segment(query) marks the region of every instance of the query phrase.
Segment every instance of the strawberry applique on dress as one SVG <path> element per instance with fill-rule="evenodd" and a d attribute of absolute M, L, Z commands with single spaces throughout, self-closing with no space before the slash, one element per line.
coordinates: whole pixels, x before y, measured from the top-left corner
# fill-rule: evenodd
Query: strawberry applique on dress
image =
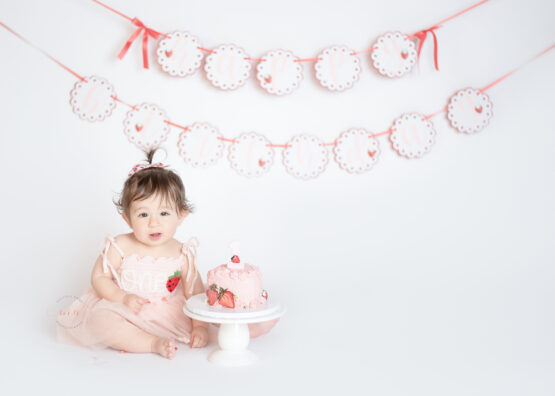
<path fill-rule="evenodd" d="M 178 285 L 180 281 L 181 277 L 181 272 L 179 271 L 175 271 L 173 275 L 170 275 L 166 283 L 166 287 L 169 292 L 173 292 Z"/>

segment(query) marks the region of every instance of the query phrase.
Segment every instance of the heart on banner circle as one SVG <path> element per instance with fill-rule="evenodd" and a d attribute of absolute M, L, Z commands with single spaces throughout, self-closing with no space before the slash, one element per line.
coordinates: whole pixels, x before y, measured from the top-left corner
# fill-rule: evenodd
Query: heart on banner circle
<path fill-rule="evenodd" d="M 165 112 L 155 105 L 143 103 L 143 104 L 136 106 L 128 112 L 124 121 L 124 133 L 127 137 L 129 141 L 142 150 L 147 151 L 153 148 L 159 147 L 161 143 L 165 141 L 169 132 L 169 126 L 167 122 L 167 118 Z"/>
<path fill-rule="evenodd" d="M 257 78 L 262 88 L 271 94 L 280 95 L 288 94 L 299 87 L 302 76 L 302 66 L 299 62 L 295 62 L 300 58 L 294 56 L 291 52 L 282 50 L 276 50 L 268 53 L 262 57 L 260 62 L 257 67 Z"/>
<path fill-rule="evenodd" d="M 274 151 L 270 145 L 270 141 L 264 136 L 253 132 L 242 134 L 234 139 L 234 143 L 230 145 L 228 158 L 230 162 L 231 167 L 241 175 L 249 177 L 257 177 L 269 171 L 270 168 L 273 163 Z"/>
<path fill-rule="evenodd" d="M 399 77 L 412 70 L 416 63 L 417 55 L 414 42 L 405 35 L 399 32 L 387 33 L 379 37 L 373 45 L 373 49 L 370 56 L 374 67 L 380 74 L 389 77 Z"/>
<path fill-rule="evenodd" d="M 353 129 L 342 132 L 336 141 L 336 145 L 333 149 L 336 161 L 340 168 L 350 173 L 355 173 L 359 174 L 370 170 L 377 161 L 380 153 L 378 141 L 376 138 L 372 137 L 371 133 L 363 129 Z"/>
<path fill-rule="evenodd" d="M 160 41 L 156 50 L 157 56 L 157 60 L 163 71 L 173 76 L 185 77 L 194 73 L 200 67 L 204 55 L 202 51 L 198 48 L 200 45 L 197 38 L 186 32 L 177 31 L 172 33 L 167 34 L 165 38 Z"/>
<path fill-rule="evenodd" d="M 480 131 L 488 124 L 489 120 L 492 116 L 492 104 L 488 96 L 476 89 L 468 88 L 457 91 L 451 98 L 447 107 L 448 112 L 447 117 L 453 128 L 463 133 L 474 133 Z"/>

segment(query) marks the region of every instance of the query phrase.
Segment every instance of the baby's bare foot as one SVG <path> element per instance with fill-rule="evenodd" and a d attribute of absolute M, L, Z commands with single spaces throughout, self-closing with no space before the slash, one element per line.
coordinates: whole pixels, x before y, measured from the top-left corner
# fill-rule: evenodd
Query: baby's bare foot
<path fill-rule="evenodd" d="M 175 355 L 176 348 L 172 340 L 161 338 L 156 338 L 152 344 L 152 352 L 158 353 L 160 355 L 169 359 L 174 359 Z"/>

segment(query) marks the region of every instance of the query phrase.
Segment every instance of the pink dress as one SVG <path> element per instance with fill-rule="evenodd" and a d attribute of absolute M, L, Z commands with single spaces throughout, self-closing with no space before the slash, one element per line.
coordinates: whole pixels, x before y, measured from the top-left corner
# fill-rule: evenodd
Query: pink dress
<path fill-rule="evenodd" d="M 116 345 L 124 337 L 129 337 L 130 331 L 137 328 L 157 336 L 188 343 L 192 326 L 192 320 L 184 314 L 182 308 L 187 298 L 205 290 L 196 267 L 196 252 L 198 244 L 197 238 L 192 238 L 182 246 L 181 255 L 176 258 L 162 257 L 156 258 L 149 256 L 141 257 L 136 254 L 126 255 L 116 243 L 113 237 L 107 235 L 105 247 L 101 254 L 103 258 L 103 269 L 105 273 L 111 272 L 116 284 L 125 291 L 150 300 L 150 304 L 145 304 L 137 315 L 122 303 L 109 301 L 98 296 L 91 286 L 80 298 L 76 298 L 66 310 L 59 313 L 57 319 L 57 336 L 59 341 L 94 348 L 104 348 L 111 345 Z M 116 271 L 107 259 L 107 254 L 111 244 L 122 257 L 121 267 Z M 168 279 L 178 271 L 183 274 L 186 269 L 185 283 L 181 278 L 175 288 L 168 284 Z M 176 279 L 169 283 L 176 283 Z"/>

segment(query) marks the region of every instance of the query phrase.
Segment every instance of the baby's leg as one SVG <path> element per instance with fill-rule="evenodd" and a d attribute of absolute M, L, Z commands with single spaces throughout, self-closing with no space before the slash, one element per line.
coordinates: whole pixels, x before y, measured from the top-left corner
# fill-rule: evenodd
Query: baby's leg
<path fill-rule="evenodd" d="M 107 310 L 99 310 L 92 315 L 89 321 L 89 325 L 98 332 L 99 330 L 102 335 L 102 340 L 104 344 L 114 349 L 138 353 L 152 352 L 157 353 L 164 357 L 171 359 L 175 356 L 175 347 L 172 340 L 161 338 L 144 331 L 133 324 L 115 312 Z"/>
<path fill-rule="evenodd" d="M 279 320 L 279 318 L 269 321 L 256 323 L 252 323 L 248 325 L 249 329 L 250 338 L 255 338 L 261 335 L 268 333 L 275 325 Z"/>

